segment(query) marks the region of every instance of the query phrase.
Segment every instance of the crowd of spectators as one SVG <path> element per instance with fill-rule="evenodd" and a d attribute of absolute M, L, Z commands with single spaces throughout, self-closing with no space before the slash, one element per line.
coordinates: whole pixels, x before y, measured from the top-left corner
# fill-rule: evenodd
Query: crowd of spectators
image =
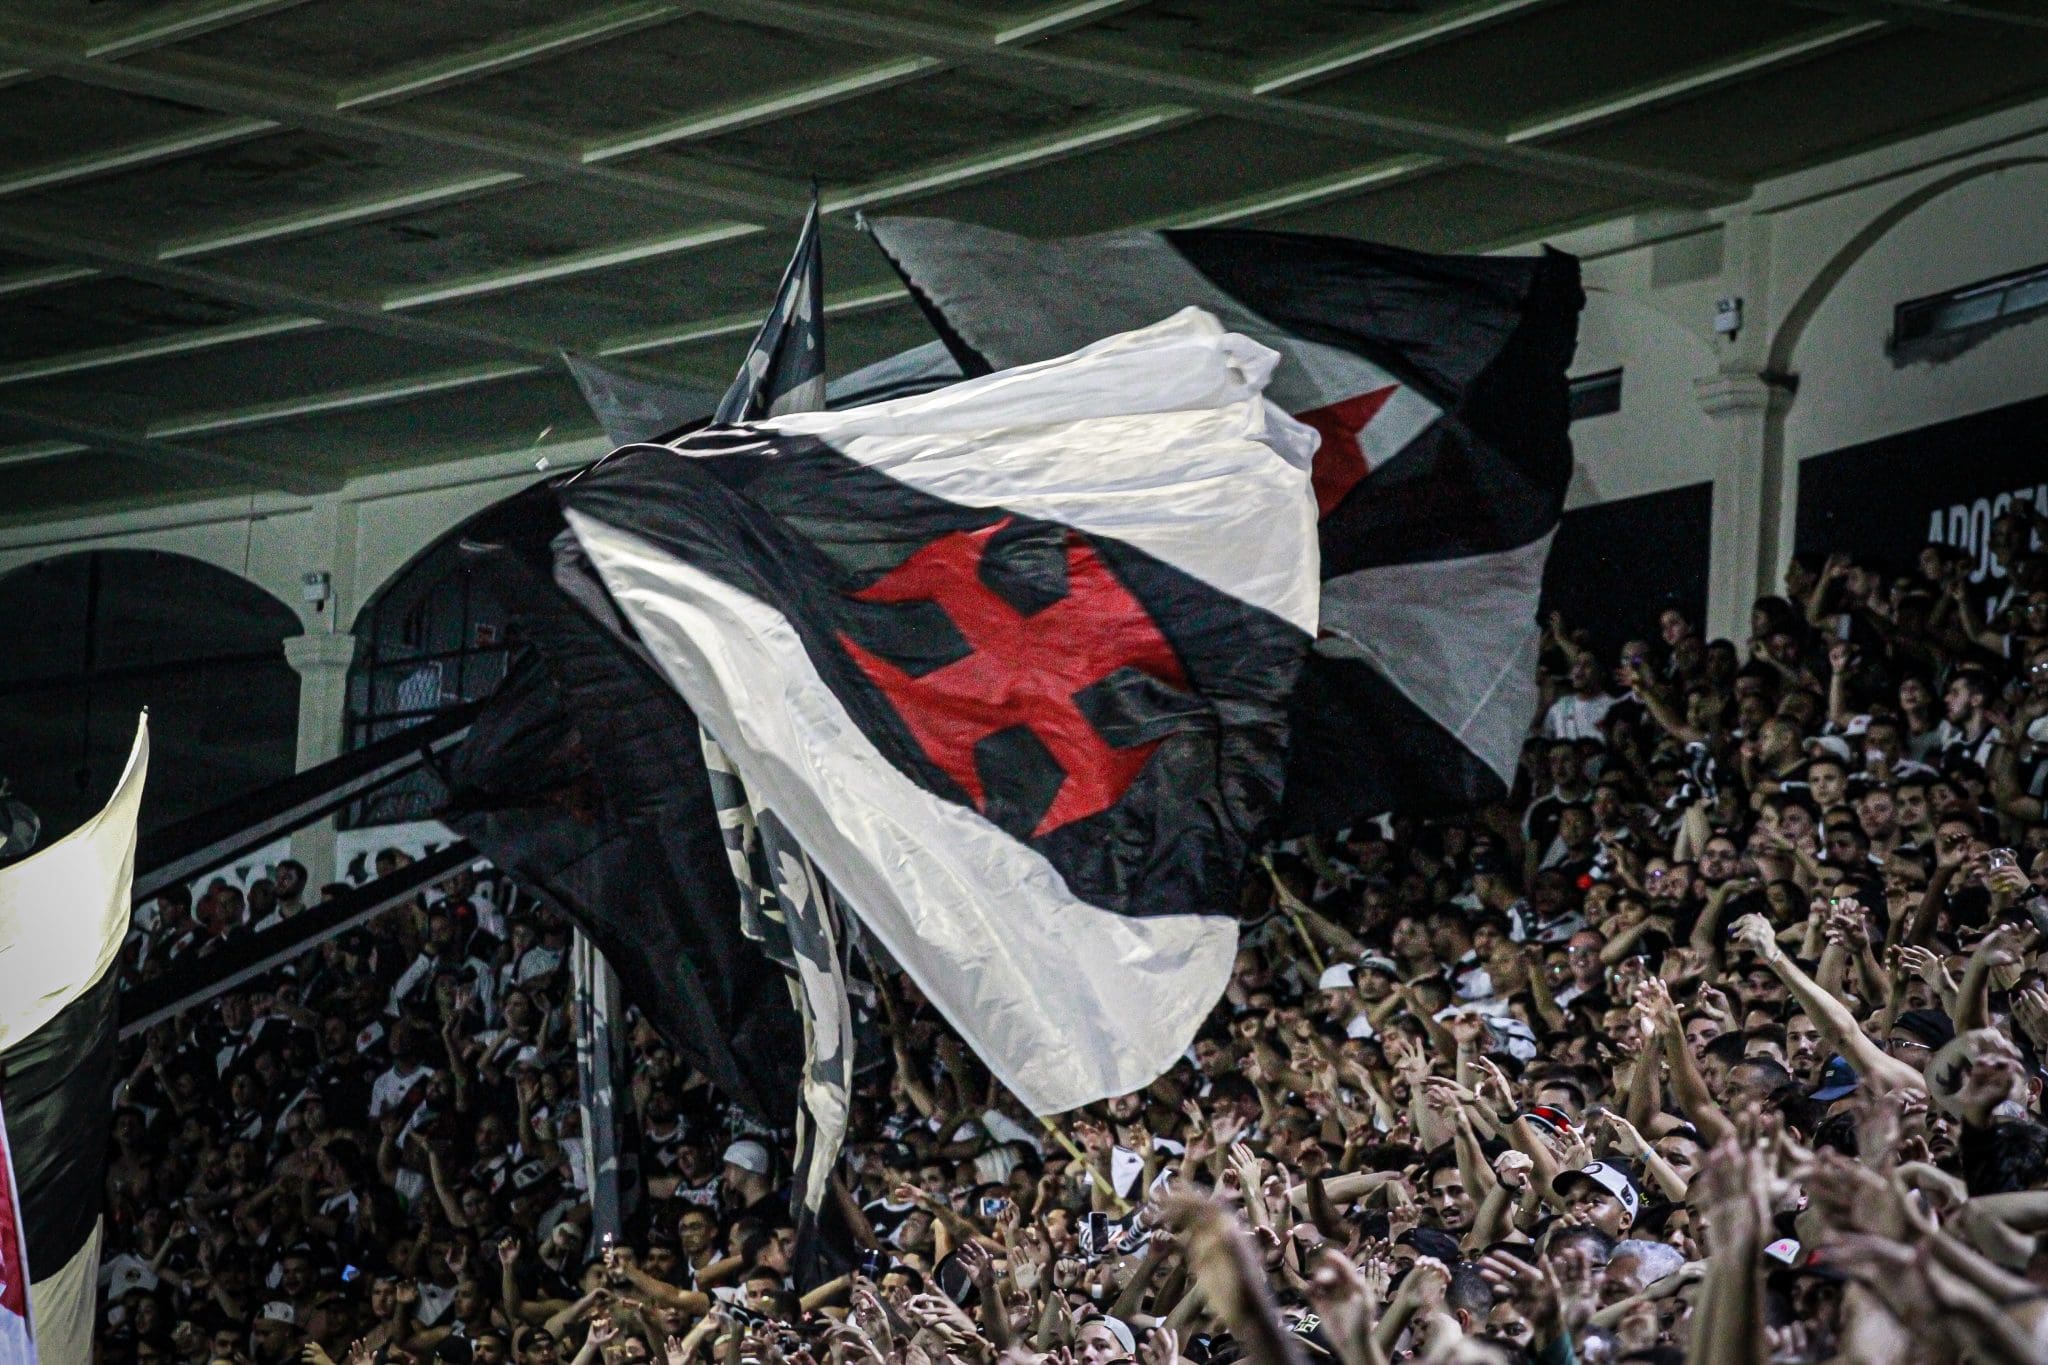
<path fill-rule="evenodd" d="M 1601 624 L 1552 619 L 1545 631 L 1545 700 L 1510 801 L 1426 819 L 1397 810 L 1329 839 L 1279 847 L 1251 893 L 1232 981 L 1183 1061 L 1147 1089 L 1040 1126 L 977 1063 L 908 982 L 882 974 L 830 1223 L 852 1240 L 845 1275 L 800 1285 L 787 1190 L 789 1137 L 730 1108 L 644 1023 L 628 1037 L 637 1199 L 617 1242 L 590 1236 L 568 1005 L 567 927 L 499 881 L 466 873 L 261 981 L 156 1029 L 124 1055 L 107 1191 L 102 1358 L 108 1364 L 665 1361 L 672 1365 L 1302 1365 L 1306 1362 L 1915 1362 L 2048 1360 L 2048 1130 L 2041 1121 L 2048 945 L 2048 569 L 2027 518 L 2007 516 L 1994 531 L 1995 576 L 1934 545 L 1909 567 L 1842 556 L 1790 566 L 1781 595 L 1756 602 L 1748 640 L 1707 639 L 1680 608 Z M 123 969 L 146 978 L 303 904 L 305 870 L 287 862 L 243 893 L 223 883 L 165 897 L 138 926 Z M 1589 626 L 1644 630 L 1611 654 L 1590 645 Z"/>

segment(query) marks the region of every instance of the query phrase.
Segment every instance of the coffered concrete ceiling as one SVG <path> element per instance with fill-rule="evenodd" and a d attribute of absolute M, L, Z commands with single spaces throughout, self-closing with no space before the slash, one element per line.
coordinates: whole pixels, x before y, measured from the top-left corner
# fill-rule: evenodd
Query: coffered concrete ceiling
<path fill-rule="evenodd" d="M 2048 93 L 2048 12 L 2029 0 L 847 0 L 10 0 L 0 8 L 0 518 L 11 522 L 255 489 L 319 492 L 358 475 L 595 431 L 555 357 L 565 347 L 716 393 L 730 376 L 780 271 L 815 178 L 824 195 L 831 368 L 841 373 L 930 336 L 853 217 L 859 209 L 961 217 L 1045 236 L 1133 225 L 1241 224 L 1358 235 L 1436 250 L 1481 250 L 1628 213 L 1709 208 L 1743 199 L 1757 180 Z"/>

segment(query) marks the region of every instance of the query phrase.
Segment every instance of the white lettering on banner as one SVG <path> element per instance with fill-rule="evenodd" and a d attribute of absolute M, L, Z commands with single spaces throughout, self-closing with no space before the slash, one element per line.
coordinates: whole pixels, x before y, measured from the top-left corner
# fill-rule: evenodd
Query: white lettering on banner
<path fill-rule="evenodd" d="M 1980 584 L 1987 579 L 2004 579 L 2005 571 L 1994 560 L 1989 543 L 1991 523 L 2022 502 L 2031 506 L 2019 509 L 2023 513 L 2048 506 L 2048 483 L 2009 491 L 1931 511 L 1927 537 L 1928 542 L 1965 550 L 1976 562 L 1969 581 Z"/>

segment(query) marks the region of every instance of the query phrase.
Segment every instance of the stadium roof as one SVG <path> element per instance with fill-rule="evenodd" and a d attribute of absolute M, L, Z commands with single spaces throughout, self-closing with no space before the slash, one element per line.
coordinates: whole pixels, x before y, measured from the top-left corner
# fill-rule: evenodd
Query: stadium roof
<path fill-rule="evenodd" d="M 354 476 L 596 432 L 554 356 L 569 347 L 635 373 L 722 389 L 772 290 L 815 179 L 823 187 L 832 366 L 837 373 L 930 338 L 924 323 L 853 221 L 856 210 L 943 214 L 1042 236 L 1134 225 L 1253 225 L 1359 235 L 1432 249 L 1484 250 L 1635 212 L 1702 210 L 1744 199 L 1758 180 L 2048 93 L 2048 12 L 2030 0 L 704 0 L 13 0 L 0 13 L 0 512 L 11 522 L 255 489 L 316 493 Z"/>

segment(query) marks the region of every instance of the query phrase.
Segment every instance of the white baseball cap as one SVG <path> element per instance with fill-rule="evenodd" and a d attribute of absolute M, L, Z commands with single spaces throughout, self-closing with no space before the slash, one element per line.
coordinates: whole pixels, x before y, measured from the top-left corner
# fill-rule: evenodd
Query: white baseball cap
<path fill-rule="evenodd" d="M 1578 1169 L 1561 1173 L 1553 1180 L 1553 1188 L 1560 1196 L 1573 1185 L 1582 1181 L 1589 1181 L 1613 1196 L 1623 1207 L 1632 1222 L 1637 1215 L 1641 1201 L 1640 1194 L 1626 1173 L 1612 1164 L 1596 1161 Z"/>
<path fill-rule="evenodd" d="M 768 1175 L 771 1169 L 771 1159 L 767 1148 L 760 1142 L 750 1139 L 741 1139 L 730 1144 L 723 1154 L 723 1162 L 756 1175 Z"/>

